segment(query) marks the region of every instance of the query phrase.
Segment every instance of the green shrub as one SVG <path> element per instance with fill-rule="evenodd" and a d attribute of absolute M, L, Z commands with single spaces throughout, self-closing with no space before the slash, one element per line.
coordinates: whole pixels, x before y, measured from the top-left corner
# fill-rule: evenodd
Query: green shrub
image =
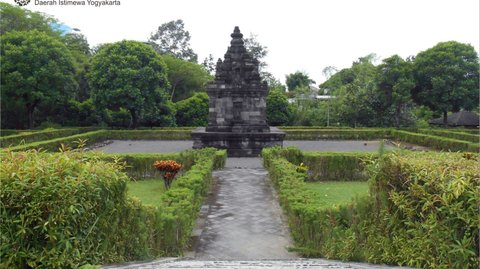
<path fill-rule="evenodd" d="M 478 230 L 480 223 L 478 216 L 478 205 L 480 201 L 480 175 L 478 171 L 478 164 L 479 158 L 477 154 L 427 153 L 399 154 L 393 153 L 374 163 L 377 167 L 372 175 L 371 189 L 374 200 L 375 210 L 380 213 L 377 219 L 376 229 L 371 229 L 369 234 L 373 234 L 377 231 L 383 231 L 381 235 L 388 234 L 393 247 L 388 251 L 383 250 L 381 245 L 367 241 L 367 252 L 383 254 L 372 260 L 377 261 L 393 261 L 410 266 L 429 268 L 478 268 L 479 237 Z"/>
<path fill-rule="evenodd" d="M 86 159 L 81 155 L 74 153 L 40 154 L 34 151 L 18 153 L 7 153 L 3 155 L 0 175 L 2 186 L 0 190 L 1 206 L 2 256 L 0 260 L 3 268 L 75 268 L 86 263 L 96 263 L 101 260 L 116 260 L 118 253 L 110 249 L 112 242 L 107 240 L 116 232 L 114 228 L 124 228 L 111 226 L 117 219 L 121 218 L 121 214 L 128 205 L 125 194 L 127 176 L 119 171 L 117 165 L 101 161 L 94 157 Z"/>
<path fill-rule="evenodd" d="M 480 175 L 477 168 L 478 154 L 468 153 L 416 153 L 394 152 L 383 155 L 381 159 L 371 160 L 367 170 L 371 173 L 370 188 L 370 197 L 357 198 L 353 204 L 331 208 L 322 208 L 317 197 L 306 189 L 302 175 L 296 172 L 296 166 L 271 149 L 264 149 L 262 154 L 271 179 L 278 190 L 281 205 L 285 209 L 297 250 L 305 256 L 322 257 L 346 260 L 405 265 L 423 268 L 478 268 L 479 262 L 477 254 L 479 250 L 478 228 L 480 224 L 478 213 Z"/>
<path fill-rule="evenodd" d="M 104 160 L 113 157 L 91 153 L 85 154 L 80 152 L 38 153 L 34 151 L 15 153 L 9 151 L 5 152 L 2 161 L 0 177 L 2 184 L 0 191 L 0 212 L 2 220 L 0 227 L 2 238 L 0 268 L 75 268 L 88 264 L 100 264 L 152 258 L 160 256 L 180 255 L 186 247 L 204 195 L 208 191 L 211 181 L 211 171 L 215 165 L 220 166 L 220 161 L 226 159 L 226 151 L 218 152 L 214 149 L 203 149 L 179 154 L 185 160 L 193 158 L 192 167 L 181 176 L 170 190 L 162 194 L 162 203 L 159 207 L 142 206 L 138 199 L 130 199 L 126 197 L 126 187 L 127 175 L 117 170 L 121 168 L 120 162 L 108 162 Z M 129 164 L 143 164 L 146 158 L 139 158 L 139 163 L 132 156 Z"/>

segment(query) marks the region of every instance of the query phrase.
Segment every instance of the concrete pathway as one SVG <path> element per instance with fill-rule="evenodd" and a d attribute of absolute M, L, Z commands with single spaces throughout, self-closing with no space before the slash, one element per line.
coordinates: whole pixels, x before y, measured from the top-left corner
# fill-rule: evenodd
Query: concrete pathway
<path fill-rule="evenodd" d="M 195 258 L 202 260 L 238 260 L 261 259 L 286 259 L 297 258 L 296 254 L 287 251 L 287 247 L 292 246 L 288 228 L 285 222 L 274 191 L 267 176 L 267 171 L 261 167 L 261 158 L 229 158 L 225 169 L 212 173 L 217 180 L 216 188 L 214 194 L 208 202 L 209 208 L 204 228 L 197 245 Z M 234 168 L 240 166 L 245 168 Z"/>

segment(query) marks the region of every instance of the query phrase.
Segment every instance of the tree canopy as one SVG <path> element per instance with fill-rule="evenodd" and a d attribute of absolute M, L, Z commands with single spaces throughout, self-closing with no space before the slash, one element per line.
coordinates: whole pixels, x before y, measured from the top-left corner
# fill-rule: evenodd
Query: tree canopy
<path fill-rule="evenodd" d="M 123 108 L 129 111 L 131 115 L 132 121 L 131 127 L 136 128 L 139 122 L 139 118 L 145 112 L 155 111 L 154 107 L 166 102 L 165 97 L 165 92 L 169 87 L 169 83 L 167 77 L 167 68 L 161 57 L 149 46 L 140 42 L 126 40 L 102 46 L 93 58 L 90 76 L 91 89 L 94 102 L 101 108 L 107 108 L 113 110 L 117 110 Z"/>
<path fill-rule="evenodd" d="M 176 121 L 179 126 L 206 126 L 208 122 L 209 104 L 209 99 L 208 95 L 204 92 L 199 92 L 201 93 L 196 93 L 191 97 L 180 101 L 175 103 L 176 111 Z"/>
<path fill-rule="evenodd" d="M 284 125 L 289 122 L 291 114 L 287 98 L 284 93 L 279 90 L 271 90 L 268 95 L 266 101 L 266 110 L 267 120 L 268 124 L 275 126 Z"/>
<path fill-rule="evenodd" d="M 45 14 L 31 11 L 26 9 L 14 6 L 6 3 L 0 2 L 0 36 L 10 31 L 22 31 L 37 30 L 45 33 L 50 35 L 59 36 L 59 33 L 53 29 L 52 30 L 51 24 L 59 22 L 56 19 Z"/>
<path fill-rule="evenodd" d="M 412 71 L 413 66 L 412 62 L 403 60 L 400 56 L 396 55 L 391 56 L 391 57 L 384 59 L 377 69 L 379 93 L 381 96 L 383 105 L 385 106 L 385 111 L 391 109 L 391 113 L 395 126 L 399 127 L 406 124 L 405 119 L 408 121 L 409 117 L 405 113 L 409 107 L 413 106 L 410 92 L 414 88 L 415 84 Z"/>
<path fill-rule="evenodd" d="M 168 78 L 170 85 L 168 91 L 170 95 L 170 101 L 176 102 L 191 97 L 196 92 L 205 91 L 205 85 L 213 78 L 205 69 L 202 65 L 190 62 L 168 55 L 163 55 L 162 57 L 168 68 Z"/>
<path fill-rule="evenodd" d="M 295 91 L 295 89 L 303 87 L 308 87 L 312 84 L 315 84 L 315 80 L 314 82 L 306 73 L 298 71 L 295 72 L 286 76 L 286 83 L 289 91 Z"/>
<path fill-rule="evenodd" d="M 159 26 L 156 32 L 152 33 L 149 40 L 157 52 L 161 54 L 170 54 L 178 58 L 188 61 L 193 62 L 197 62 L 198 57 L 197 55 L 190 46 L 190 33 L 184 29 L 184 24 L 183 20 L 179 19 L 180 20 L 171 21 L 163 24 Z"/>
<path fill-rule="evenodd" d="M 32 129 L 34 122 L 34 111 L 40 103 L 52 105 L 58 102 L 61 102 L 73 96 L 76 85 L 74 78 L 75 72 L 75 62 L 70 52 L 65 45 L 56 38 L 42 32 L 35 30 L 29 31 L 11 31 L 1 36 L 1 74 L 2 96 L 2 109 L 3 113 L 16 113 L 12 107 L 19 106 L 24 107 L 28 116 L 28 127 Z M 11 114 L 10 117 L 15 117 L 15 114 Z"/>
<path fill-rule="evenodd" d="M 419 104 L 426 105 L 434 111 L 443 113 L 445 124 L 447 120 L 447 113 L 451 111 L 458 111 L 461 109 L 471 109 L 478 105 L 479 95 L 479 89 L 478 85 L 479 77 L 479 58 L 474 48 L 470 44 L 465 44 L 454 41 L 442 42 L 431 48 L 419 53 L 414 60 L 414 73 L 416 82 L 416 86 L 413 92 L 414 101 Z"/>

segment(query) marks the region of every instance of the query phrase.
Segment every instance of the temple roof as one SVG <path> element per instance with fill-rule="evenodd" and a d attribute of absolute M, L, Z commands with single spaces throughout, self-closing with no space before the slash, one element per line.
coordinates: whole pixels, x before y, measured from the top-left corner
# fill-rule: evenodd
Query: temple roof
<path fill-rule="evenodd" d="M 231 35 L 232 39 L 228 48 L 224 56 L 224 60 L 218 59 L 216 69 L 215 83 L 221 83 L 239 85 L 255 83 L 261 84 L 261 79 L 259 75 L 259 62 L 248 53 L 244 45 L 243 35 L 240 31 L 239 27 L 235 26 L 233 33 Z"/>
<path fill-rule="evenodd" d="M 447 125 L 450 126 L 479 126 L 479 115 L 473 112 L 467 111 L 460 111 L 447 116 Z M 431 124 L 443 125 L 443 117 L 433 119 L 428 122 Z"/>

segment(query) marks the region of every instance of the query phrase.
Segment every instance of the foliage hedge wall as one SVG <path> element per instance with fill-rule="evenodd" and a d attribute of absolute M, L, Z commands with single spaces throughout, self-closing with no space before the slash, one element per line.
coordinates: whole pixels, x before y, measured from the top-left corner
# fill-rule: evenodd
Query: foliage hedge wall
<path fill-rule="evenodd" d="M 80 152 L 40 153 L 34 151 L 13 153 L 9 151 L 3 153 L 1 163 L 0 216 L 2 220 L 0 227 L 2 238 L 0 264 L 0 268 L 76 268 L 84 264 L 101 264 L 151 258 L 161 256 L 172 256 L 181 254 L 186 246 L 203 197 L 210 185 L 212 168 L 223 165 L 227 152 L 211 149 L 183 152 L 185 158 L 193 160 L 189 170 L 184 173 L 169 190 L 162 194 L 162 207 L 141 206 L 140 201 L 126 197 L 126 183 L 129 179 L 125 173 L 119 171 L 122 162 L 109 162 L 104 160 L 113 157 L 104 155 L 86 154 Z M 130 157 L 129 164 L 135 164 L 134 157 Z M 144 160 L 136 162 L 143 164 Z"/>
<path fill-rule="evenodd" d="M 369 162 L 368 169 L 370 176 L 370 196 L 359 198 L 349 205 L 332 208 L 321 208 L 315 194 L 305 187 L 305 174 L 296 172 L 297 167 L 282 156 L 277 149 L 264 149 L 262 155 L 270 176 L 279 192 L 280 202 L 287 215 L 292 234 L 299 251 L 306 256 L 322 257 L 346 260 L 405 265 L 422 268 L 478 268 L 479 238 L 478 229 L 480 222 L 478 215 L 478 206 L 480 202 L 480 176 L 478 170 L 479 155 L 471 153 L 419 153 L 391 152 Z"/>
<path fill-rule="evenodd" d="M 368 140 L 379 139 L 388 139 L 415 144 L 445 151 L 462 151 L 479 152 L 480 148 L 480 142 L 471 142 L 480 136 L 472 134 L 453 132 L 448 130 L 422 129 L 410 131 L 387 128 L 360 128 L 354 129 L 350 128 L 298 129 L 285 128 L 286 136 L 286 140 L 293 140 L 352 139 Z M 87 146 L 106 140 L 112 139 L 123 140 L 187 140 L 191 139 L 191 128 L 173 128 L 153 129 L 131 130 L 100 130 L 92 131 L 87 128 L 77 128 L 77 133 L 85 132 L 63 137 L 57 137 L 51 134 L 60 134 L 68 129 L 47 132 L 43 134 L 27 134 L 15 136 L 18 143 L 21 136 L 24 141 L 27 136 L 33 142 L 22 145 L 11 147 L 10 150 L 19 151 L 33 149 L 43 149 L 49 151 L 58 151 L 62 143 L 71 148 L 75 148 L 79 139 L 85 140 Z M 50 135 L 53 138 L 44 138 Z M 4 146 L 10 144 L 2 143 Z"/>
<path fill-rule="evenodd" d="M 279 156 L 283 157 L 288 161 L 298 166 L 302 163 L 308 167 L 308 171 L 306 175 L 306 181 L 364 181 L 368 179 L 365 167 L 366 163 L 376 158 L 378 154 L 373 153 L 361 152 L 304 152 L 295 147 L 287 147 L 283 148 L 275 147 L 268 149 L 269 154 L 263 156 L 264 159 L 269 157 L 267 156 Z"/>
<path fill-rule="evenodd" d="M 74 135 L 80 133 L 90 131 L 90 129 L 84 128 L 67 128 L 65 129 L 49 129 L 41 131 L 31 132 L 22 132 L 18 134 L 11 135 L 5 136 L 0 137 L 0 143 L 1 147 L 16 146 L 22 143 L 26 144 L 38 141 L 45 140 L 50 140 L 56 138 Z"/>

